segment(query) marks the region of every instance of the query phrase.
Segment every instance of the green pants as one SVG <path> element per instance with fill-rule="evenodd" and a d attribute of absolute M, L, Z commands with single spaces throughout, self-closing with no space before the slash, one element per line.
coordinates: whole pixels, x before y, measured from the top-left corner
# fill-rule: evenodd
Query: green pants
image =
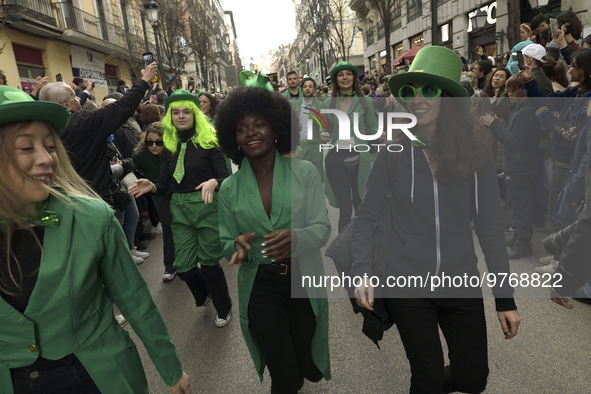
<path fill-rule="evenodd" d="M 323 153 L 319 150 L 320 143 L 312 140 L 308 140 L 306 141 L 301 141 L 300 146 L 301 150 L 298 151 L 297 158 L 303 160 L 309 161 L 316 167 L 318 171 L 322 181 L 324 180 L 323 157 Z"/>
<path fill-rule="evenodd" d="M 221 244 L 219 240 L 218 215 L 218 197 L 216 191 L 212 203 L 204 204 L 201 191 L 189 193 L 175 193 L 172 197 L 170 207 L 173 220 L 171 226 L 175 247 L 175 259 L 174 266 L 179 273 L 186 272 L 196 267 L 199 262 L 203 265 L 214 266 L 218 264 L 223 255 Z"/>

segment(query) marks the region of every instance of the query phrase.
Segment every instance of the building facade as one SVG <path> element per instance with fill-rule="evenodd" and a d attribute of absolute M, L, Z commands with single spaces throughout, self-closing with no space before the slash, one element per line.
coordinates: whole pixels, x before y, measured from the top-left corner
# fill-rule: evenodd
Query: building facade
<path fill-rule="evenodd" d="M 363 32 L 363 53 L 365 70 L 375 70 L 385 72 L 386 51 L 390 51 L 392 61 L 416 46 L 441 45 L 460 52 L 466 59 L 473 60 L 477 57 L 474 52 L 475 46 L 481 46 L 487 56 L 500 57 L 511 49 L 507 36 L 507 26 L 509 25 L 508 0 L 394 0 L 391 14 L 390 47 L 386 49 L 383 24 L 375 8 L 370 0 L 351 0 L 350 5 L 360 18 Z M 584 0 L 549 0 L 547 5 L 538 8 L 538 0 L 518 0 L 520 15 L 520 23 L 529 22 L 536 14 L 556 15 L 562 10 L 572 9 L 586 26 L 591 25 L 591 18 L 588 14 L 589 3 Z M 487 17 L 478 19 L 485 22 L 479 26 L 476 20 L 477 14 Z M 435 17 L 431 12 L 432 7 L 436 9 Z"/>

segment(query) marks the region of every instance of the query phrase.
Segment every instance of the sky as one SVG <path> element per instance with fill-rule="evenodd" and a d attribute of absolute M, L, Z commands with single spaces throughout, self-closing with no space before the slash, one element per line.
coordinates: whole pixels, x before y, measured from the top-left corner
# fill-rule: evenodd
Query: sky
<path fill-rule="evenodd" d="M 296 38 L 294 5 L 291 0 L 222 0 L 223 11 L 232 11 L 235 25 L 240 55 L 247 69 L 252 56 L 257 61 L 259 56 L 280 45 L 292 43 Z"/>

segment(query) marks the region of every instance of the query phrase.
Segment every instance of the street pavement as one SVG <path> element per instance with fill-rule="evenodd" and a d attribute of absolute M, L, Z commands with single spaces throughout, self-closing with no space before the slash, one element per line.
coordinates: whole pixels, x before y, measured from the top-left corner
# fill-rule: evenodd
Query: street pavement
<path fill-rule="evenodd" d="M 488 296 L 484 300 L 487 318 L 490 371 L 486 393 L 497 394 L 517 393 L 558 394 L 591 393 L 591 306 L 572 301 L 576 309 L 570 311 L 554 304 L 549 298 L 549 290 L 520 289 L 516 300 L 522 321 L 517 337 L 505 340 L 494 309 L 494 300 Z M 152 255 L 140 267 L 176 346 L 185 371 L 189 374 L 193 393 L 215 394 L 236 393 L 270 393 L 270 379 L 267 370 L 261 383 L 240 331 L 238 315 L 237 280 L 237 267 L 229 267 L 225 258 L 222 262 L 233 302 L 232 319 L 228 326 L 218 329 L 214 324 L 216 312 L 212 306 L 197 308 L 187 287 L 179 278 L 165 284 L 161 278 L 163 271 L 161 234 L 149 243 L 147 251 Z M 354 315 L 349 300 L 343 297 L 344 292 L 338 292 L 329 299 L 330 314 L 329 339 L 332 373 L 332 380 L 314 384 L 307 381 L 300 393 L 407 393 L 409 389 L 410 369 L 395 326 L 386 333 L 379 349 L 361 332 L 362 319 L 360 315 Z M 144 364 L 151 394 L 168 393 L 169 389 L 163 382 L 130 325 L 126 327 L 137 346 Z M 540 241 L 549 231 L 534 233 L 534 256 L 510 262 L 513 273 L 534 273 L 540 257 L 545 255 Z M 337 210 L 328 208 L 334 236 L 338 217 Z M 332 261 L 325 257 L 324 262 L 327 275 L 337 274 Z M 485 270 L 484 260 L 475 236 L 480 272 Z M 447 350 L 442 336 L 445 354 Z"/>

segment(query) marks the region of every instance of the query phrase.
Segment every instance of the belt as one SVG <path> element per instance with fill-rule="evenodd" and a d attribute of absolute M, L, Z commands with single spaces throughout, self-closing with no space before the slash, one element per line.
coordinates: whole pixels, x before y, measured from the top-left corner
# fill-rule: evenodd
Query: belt
<path fill-rule="evenodd" d="M 286 275 L 291 273 L 291 259 L 289 258 L 284 261 L 280 263 L 262 264 L 258 266 L 258 272 L 263 272 L 272 273 L 280 275 Z"/>

